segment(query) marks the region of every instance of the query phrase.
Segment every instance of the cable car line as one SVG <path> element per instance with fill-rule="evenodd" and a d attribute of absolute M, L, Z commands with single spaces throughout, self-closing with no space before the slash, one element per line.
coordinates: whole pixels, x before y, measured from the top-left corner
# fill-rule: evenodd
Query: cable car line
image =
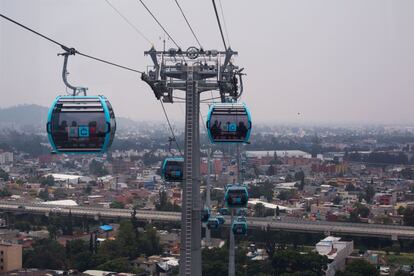
<path fill-rule="evenodd" d="M 226 19 L 225 21 L 224 11 L 221 0 L 219 0 L 219 3 L 220 7 L 223 20 L 224 29 L 225 31 L 227 40 L 229 44 L 229 47 L 232 47 L 230 46 L 231 42 L 230 44 L 229 33 L 227 28 Z"/>
<path fill-rule="evenodd" d="M 109 0 L 105 0 L 106 3 L 122 18 L 130 27 L 134 29 L 137 34 L 138 34 L 143 38 L 150 44 L 153 44 L 140 30 L 126 17 L 112 4 L 111 4 Z"/>
<path fill-rule="evenodd" d="M 75 54 L 77 54 L 85 57 L 91 59 L 110 65 L 123 69 L 141 74 L 145 72 L 128 67 L 121 65 L 108 61 L 77 51 L 75 48 L 68 47 L 63 44 L 56 41 L 51 38 L 40 33 L 20 23 L 0 13 L 0 17 L 1 17 L 19 26 L 24 29 L 33 33 L 59 46 L 63 49 L 68 52 L 72 52 Z"/>
<path fill-rule="evenodd" d="M 171 133 L 172 135 L 172 137 L 175 142 L 177 146 L 177 148 L 181 156 L 182 156 L 182 152 L 178 143 L 174 132 L 171 124 L 167 113 L 163 103 L 161 99 L 159 101 L 161 105 L 166 119 Z"/>
<path fill-rule="evenodd" d="M 141 74 L 145 72 L 128 67 L 111 62 L 95 57 L 85 54 L 81 52 L 76 51 L 76 53 L 80 55 L 97 61 L 110 65 L 123 69 Z"/>
<path fill-rule="evenodd" d="M 225 50 L 227 50 L 227 46 L 225 40 L 222 28 L 216 5 L 215 0 L 212 0 L 213 5 L 216 17 L 216 18 L 219 28 L 221 35 Z"/>
<path fill-rule="evenodd" d="M 163 26 L 151 11 L 146 5 L 143 1 L 144 0 L 138 0 L 144 7 L 149 13 L 157 23 L 163 30 L 172 41 L 177 47 L 177 48 L 181 49 L 181 48 L 171 36 L 166 30 Z"/>
<path fill-rule="evenodd" d="M 185 15 L 185 14 L 180 5 L 178 2 L 178 0 L 175 0 L 175 2 L 180 10 L 188 26 L 192 33 L 200 48 L 203 48 L 199 40 L 190 24 Z"/>

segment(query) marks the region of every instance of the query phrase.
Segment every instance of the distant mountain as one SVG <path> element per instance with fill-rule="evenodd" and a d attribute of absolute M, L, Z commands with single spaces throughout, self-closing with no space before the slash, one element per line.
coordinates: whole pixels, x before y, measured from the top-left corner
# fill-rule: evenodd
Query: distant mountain
<path fill-rule="evenodd" d="M 0 127 L 13 128 L 19 130 L 26 130 L 31 131 L 45 126 L 48 110 L 48 108 L 41 106 L 33 104 L 27 104 L 21 105 L 0 109 Z"/>
<path fill-rule="evenodd" d="M 32 132 L 42 132 L 45 128 L 48 112 L 48 108 L 43 106 L 32 104 L 26 104 L 5 108 L 0 108 L 0 131 L 6 129 L 12 129 L 31 133 Z M 116 117 L 117 125 L 117 129 L 120 130 L 139 130 L 137 129 L 145 130 L 153 128 L 154 124 L 160 124 L 160 122 L 156 123 L 148 122 L 138 122 L 128 118 L 120 117 Z"/>

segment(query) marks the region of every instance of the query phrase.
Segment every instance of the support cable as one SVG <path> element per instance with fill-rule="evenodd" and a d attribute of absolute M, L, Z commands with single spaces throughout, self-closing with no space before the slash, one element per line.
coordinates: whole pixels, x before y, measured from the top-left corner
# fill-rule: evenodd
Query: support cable
<path fill-rule="evenodd" d="M 157 23 L 163 30 L 172 41 L 177 47 L 177 48 L 181 49 L 181 48 L 171 36 L 166 30 L 163 26 L 151 11 L 146 5 L 143 1 L 144 0 L 138 0 L 149 13 Z"/>
<path fill-rule="evenodd" d="M 227 50 L 227 46 L 225 40 L 222 28 L 216 5 L 215 0 L 212 0 L 213 5 L 216 17 L 216 18 L 219 28 L 221 35 L 225 50 Z"/>
<path fill-rule="evenodd" d="M 161 105 L 166 119 L 172 136 L 172 138 L 175 142 L 177 146 L 177 148 L 180 154 L 180 156 L 183 156 L 182 152 L 177 140 L 173 129 L 171 124 L 167 113 L 163 103 L 161 99 L 159 101 Z"/>
<path fill-rule="evenodd" d="M 226 35 L 227 40 L 229 44 L 229 47 L 231 47 L 231 43 L 229 37 L 229 33 L 227 28 L 226 19 L 225 21 L 224 11 L 221 0 L 219 0 L 219 3 L 221 11 L 221 16 L 222 14 L 224 28 Z"/>
<path fill-rule="evenodd" d="M 128 67 L 121 65 L 105 60 L 96 57 L 80 52 L 73 48 L 68 47 L 63 44 L 56 41 L 51 38 L 36 31 L 16 21 L 2 14 L 0 14 L 0 18 L 1 17 L 19 26 L 24 29 L 33 33 L 41 37 L 50 42 L 59 46 L 63 49 L 68 52 L 70 51 L 74 53 L 85 57 L 97 61 L 110 65 L 123 69 L 134 72 L 143 74 L 143 71 L 138 70 Z"/>
<path fill-rule="evenodd" d="M 149 38 L 142 33 L 144 32 L 142 32 L 126 17 L 112 4 L 111 4 L 109 0 L 105 0 L 106 3 L 122 18 L 130 27 L 134 29 L 137 34 L 138 34 L 143 38 L 150 44 L 152 45 L 153 43 L 148 39 Z"/>
<path fill-rule="evenodd" d="M 203 48 L 201 44 L 192 27 L 187 19 L 183 10 L 178 2 L 178 0 L 175 0 L 176 5 L 177 5 L 181 12 L 181 13 L 183 16 L 188 26 L 192 33 L 200 48 Z"/>

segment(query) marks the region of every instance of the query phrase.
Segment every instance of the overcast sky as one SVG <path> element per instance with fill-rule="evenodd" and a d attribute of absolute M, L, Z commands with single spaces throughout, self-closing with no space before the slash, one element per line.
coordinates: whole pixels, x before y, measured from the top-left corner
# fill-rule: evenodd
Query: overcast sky
<path fill-rule="evenodd" d="M 250 107 L 255 122 L 337 123 L 414 123 L 414 15 L 414 0 L 249 0 L 222 0 L 231 48 L 239 52 L 236 63 L 246 70 L 244 100 Z M 120 63 L 124 65 L 143 70 L 152 62 L 142 54 L 151 46 L 117 15 L 104 0 L 0 0 L 0 12 L 82 52 Z M 56 56 L 60 48 L 0 18 L 0 108 L 31 102 L 49 107 L 56 95 L 66 93 L 61 77 L 63 58 Z M 139 75 L 76 56 L 69 60 L 70 81 L 89 88 L 89 94 L 105 94 L 112 102 L 117 115 L 140 120 L 164 120 L 162 110 L 149 87 L 141 81 Z M 179 0 L 205 49 L 223 49 L 211 1 L 207 0 Z M 147 4 L 181 47 L 197 45 L 173 0 L 146 0 Z M 129 19 L 161 50 L 163 33 L 137 0 L 109 0 Z M 182 104 L 167 105 L 168 112 L 174 120 L 183 120 L 184 108 Z M 208 106 L 203 106 L 205 114 Z"/>

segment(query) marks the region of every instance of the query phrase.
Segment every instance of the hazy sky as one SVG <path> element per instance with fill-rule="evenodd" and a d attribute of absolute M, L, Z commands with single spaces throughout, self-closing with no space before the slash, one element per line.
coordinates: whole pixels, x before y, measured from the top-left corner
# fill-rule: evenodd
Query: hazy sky
<path fill-rule="evenodd" d="M 358 122 L 414 123 L 414 15 L 414 1 L 410 0 L 235 0 L 222 0 L 231 47 L 240 52 L 235 62 L 246 69 L 244 101 L 250 106 L 254 121 L 312 123 Z M 142 54 L 151 46 L 117 15 L 104 0 L 0 0 L 0 12 L 82 52 L 120 63 L 124 65 L 144 70 L 152 62 Z M 56 95 L 65 93 L 65 89 L 61 77 L 63 58 L 55 55 L 63 51 L 58 47 L 0 18 L 0 108 L 25 103 L 33 103 L 49 106 Z M 70 81 L 76 84 L 89 87 L 89 94 L 105 94 L 112 103 L 117 115 L 142 120 L 164 120 L 162 110 L 149 87 L 141 81 L 139 75 L 76 56 L 69 60 Z M 223 49 L 210 0 L 179 0 L 205 49 Z M 173 37 L 184 49 L 196 44 L 173 0 L 145 0 L 147 4 L 166 27 Z M 129 19 L 161 50 L 163 33 L 137 0 L 109 0 Z M 173 120 L 182 120 L 184 107 L 181 103 L 166 106 Z M 203 106 L 204 115 L 208 106 Z"/>

